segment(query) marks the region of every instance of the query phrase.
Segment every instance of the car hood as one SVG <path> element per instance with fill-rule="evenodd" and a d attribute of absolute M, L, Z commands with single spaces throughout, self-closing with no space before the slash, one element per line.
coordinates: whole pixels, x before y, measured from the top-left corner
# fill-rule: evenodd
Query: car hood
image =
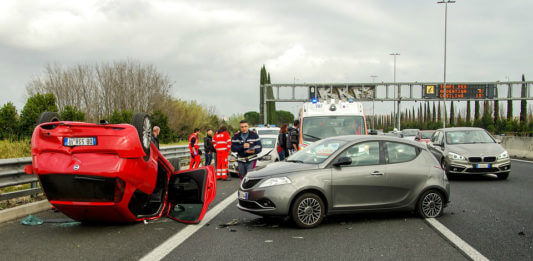
<path fill-rule="evenodd" d="M 258 158 L 260 158 L 268 154 L 272 155 L 273 148 L 272 150 L 272 148 L 268 148 L 268 149 L 263 148 L 263 150 L 258 154 Z"/>
<path fill-rule="evenodd" d="M 457 153 L 466 157 L 492 156 L 498 156 L 505 150 L 500 144 L 494 143 L 480 143 L 476 144 L 465 144 L 449 145 L 447 151 Z"/>
<path fill-rule="evenodd" d="M 313 164 L 309 164 L 289 162 L 276 162 L 268 165 L 258 170 L 252 171 L 247 174 L 247 177 L 252 178 L 261 178 L 281 174 L 285 174 L 294 172 L 298 172 L 308 170 L 317 169 L 319 165 Z"/>

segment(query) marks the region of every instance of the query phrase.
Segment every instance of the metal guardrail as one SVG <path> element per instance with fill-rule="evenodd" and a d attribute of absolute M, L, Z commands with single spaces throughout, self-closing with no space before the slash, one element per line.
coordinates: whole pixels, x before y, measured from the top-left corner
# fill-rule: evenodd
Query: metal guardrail
<path fill-rule="evenodd" d="M 2 201 L 25 196 L 34 196 L 42 192 L 42 190 L 38 185 L 38 178 L 34 175 L 29 175 L 24 172 L 24 166 L 28 165 L 32 163 L 32 157 L 26 157 L 24 158 L 0 159 L 0 188 L 6 188 L 21 185 L 30 184 L 30 188 L 6 193 L 0 193 L 0 201 Z M 190 155 L 188 145 L 178 145 L 176 146 L 168 146 L 160 148 L 161 153 L 168 159 L 178 158 L 181 165 L 188 164 L 190 160 Z"/>

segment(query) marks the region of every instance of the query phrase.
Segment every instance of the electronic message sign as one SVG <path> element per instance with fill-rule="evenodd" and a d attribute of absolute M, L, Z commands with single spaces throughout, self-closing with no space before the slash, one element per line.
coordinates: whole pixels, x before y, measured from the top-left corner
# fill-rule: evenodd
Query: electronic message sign
<path fill-rule="evenodd" d="M 494 94 L 495 84 L 455 84 L 446 84 L 446 99 L 490 99 L 494 98 Z M 444 98 L 445 92 L 443 83 L 436 85 L 423 85 L 423 98 Z"/>

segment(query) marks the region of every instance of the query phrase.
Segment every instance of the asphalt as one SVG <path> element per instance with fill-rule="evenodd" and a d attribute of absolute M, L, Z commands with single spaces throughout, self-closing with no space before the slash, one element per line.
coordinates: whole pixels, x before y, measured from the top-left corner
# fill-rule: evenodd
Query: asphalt
<path fill-rule="evenodd" d="M 366 260 L 466 260 L 462 253 L 436 232 L 417 216 L 411 213 L 374 213 L 328 217 L 319 228 L 307 230 L 297 229 L 288 219 L 266 219 L 238 210 L 235 201 L 212 220 L 170 253 L 165 259 L 192 260 L 241 260 L 248 259 L 265 260 L 326 259 L 343 260 L 347 259 Z M 451 203 L 439 221 L 489 259 L 500 260 L 533 260 L 533 190 L 533 163 L 513 161 L 511 174 L 508 180 L 500 181 L 490 176 L 463 178 L 452 180 Z M 1 259 L 10 260 L 30 259 L 45 260 L 135 260 L 140 258 L 182 229 L 186 226 L 165 217 L 148 223 L 83 225 L 78 223 L 68 223 L 66 217 L 60 213 L 48 210 L 34 215 L 45 220 L 44 224 L 37 226 L 22 226 L 19 219 L 0 224 L 0 233 L 5 240 L 0 245 Z M 231 182 L 218 181 L 217 196 L 211 208 L 236 190 L 239 180 L 234 178 Z M 226 227 L 218 226 L 237 219 L 238 225 Z"/>
<path fill-rule="evenodd" d="M 446 210 L 446 215 L 440 218 L 439 221 L 481 253 L 491 260 L 533 260 L 533 163 L 512 160 L 512 172 L 507 180 L 497 180 L 495 176 L 489 175 L 458 178 L 451 180 L 451 203 Z"/>

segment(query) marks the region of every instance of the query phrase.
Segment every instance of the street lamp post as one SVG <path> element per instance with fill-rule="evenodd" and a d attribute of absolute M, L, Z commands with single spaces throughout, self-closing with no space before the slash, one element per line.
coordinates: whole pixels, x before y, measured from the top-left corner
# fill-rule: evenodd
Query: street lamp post
<path fill-rule="evenodd" d="M 447 112 L 446 103 L 446 95 L 447 97 L 446 88 L 446 64 L 447 44 L 447 8 L 448 4 L 454 3 L 457 1 L 449 0 L 443 0 L 436 3 L 441 4 L 445 4 L 445 17 L 444 44 L 444 93 L 443 95 L 444 105 L 443 129 L 444 128 L 446 127 Z"/>
<path fill-rule="evenodd" d="M 397 89 L 397 100 L 398 98 L 396 114 L 397 120 L 397 128 L 398 132 L 401 128 L 400 127 L 400 88 L 399 86 L 395 84 L 395 86 Z M 401 55 L 398 53 L 391 53 L 390 56 L 391 54 L 394 58 L 394 83 L 396 83 L 396 56 Z M 396 106 L 395 107 L 396 109 Z"/>

